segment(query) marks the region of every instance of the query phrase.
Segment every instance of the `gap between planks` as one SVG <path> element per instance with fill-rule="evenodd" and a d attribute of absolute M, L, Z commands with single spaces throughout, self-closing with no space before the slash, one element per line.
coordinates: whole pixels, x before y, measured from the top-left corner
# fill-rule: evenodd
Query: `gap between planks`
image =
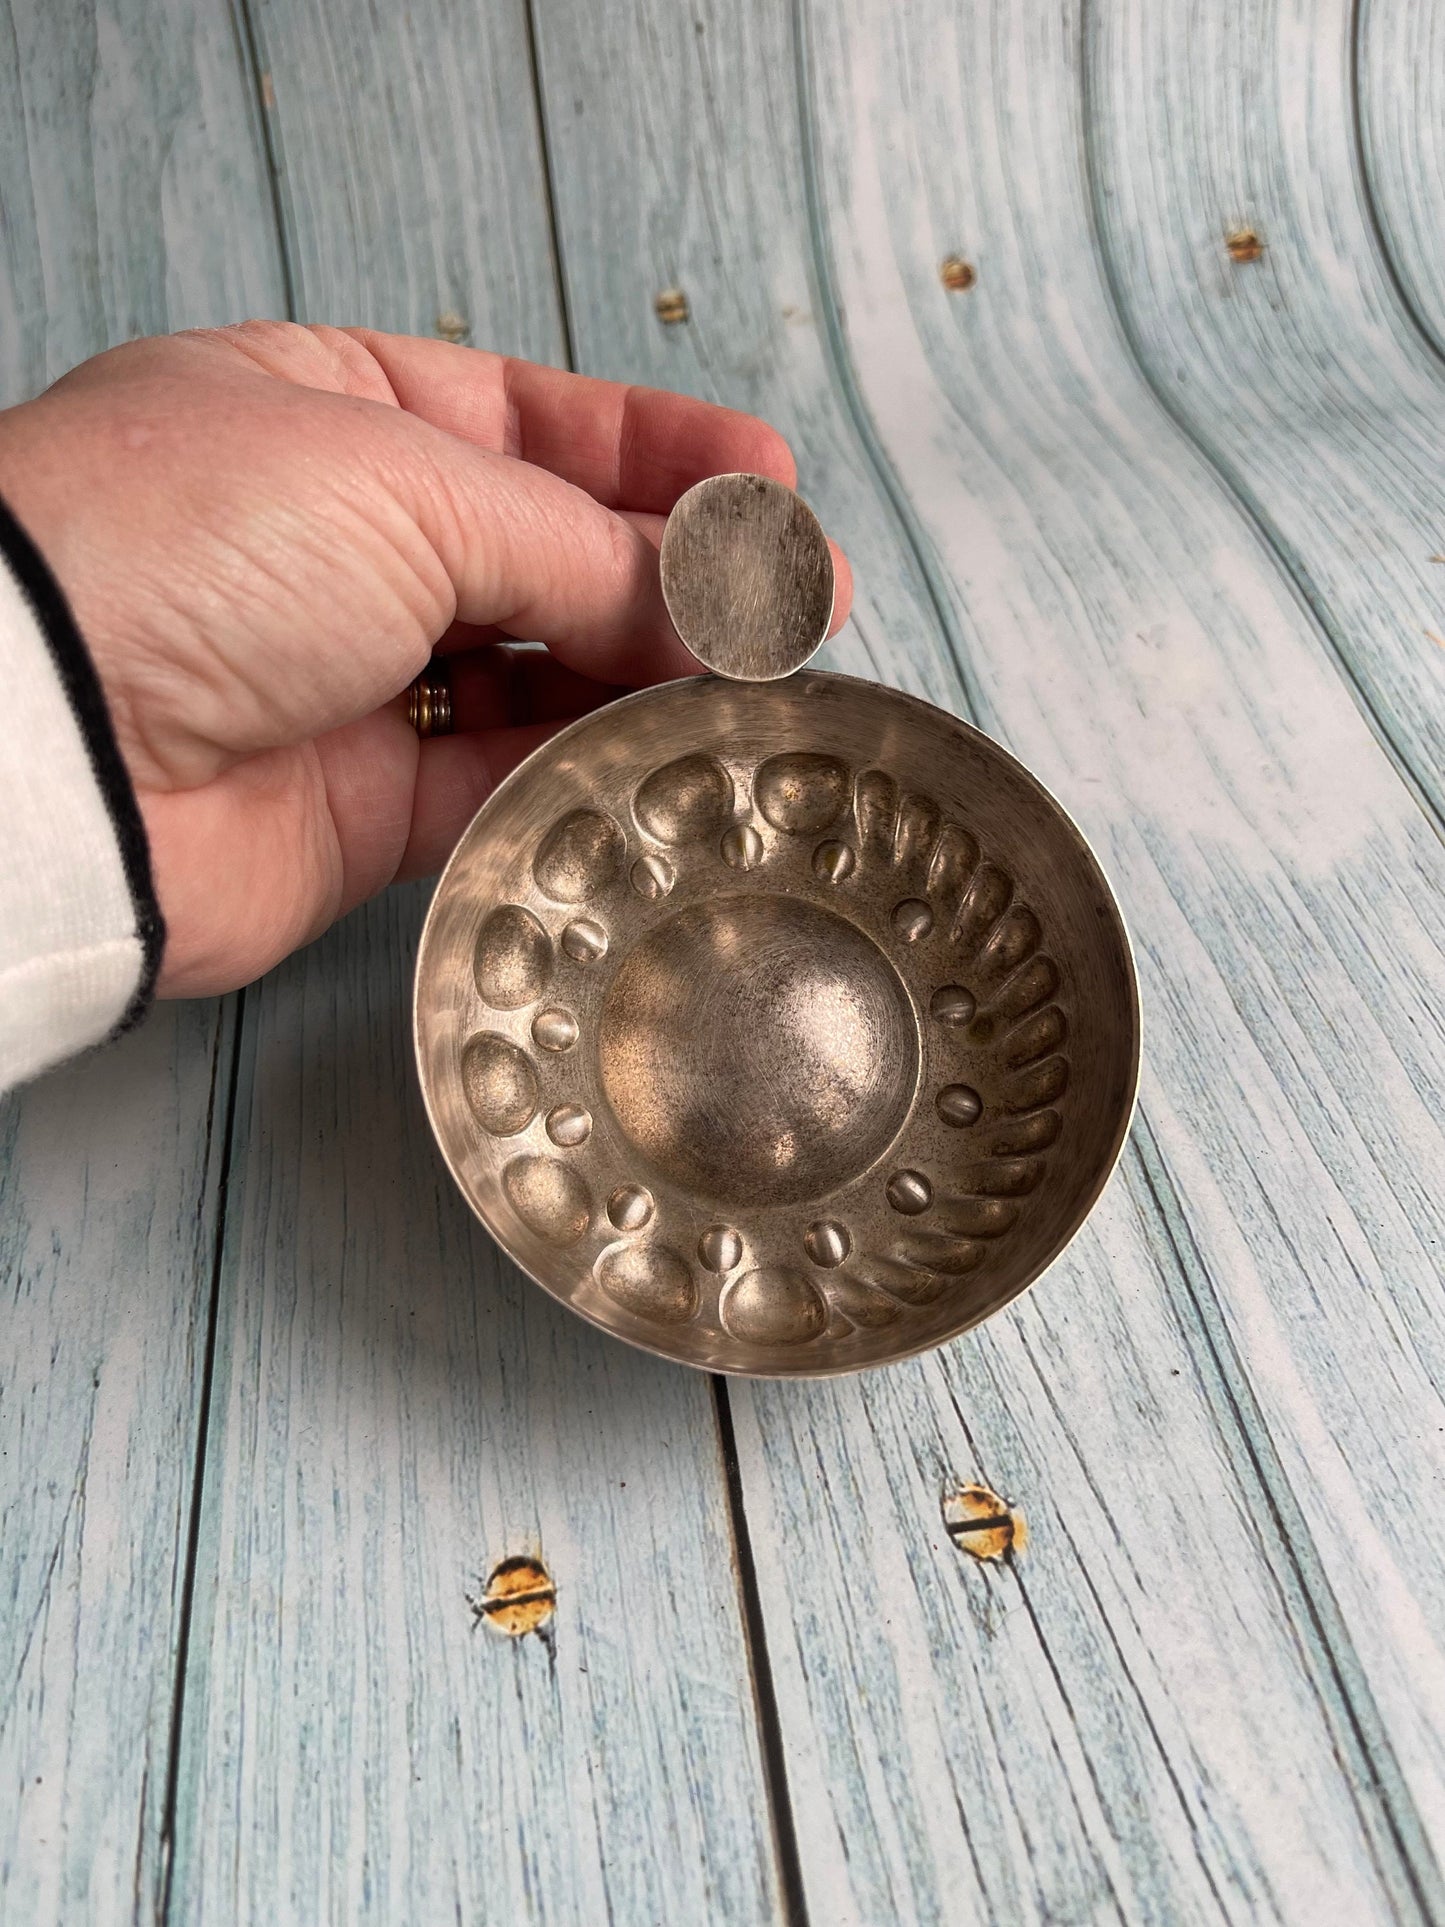
<path fill-rule="evenodd" d="M 182 1730 L 201 1523 L 215 1365 L 224 1242 L 235 1131 L 237 1098 L 246 998 L 245 988 L 235 994 L 230 1032 L 224 1112 L 219 1125 L 220 1160 L 216 1191 L 214 1247 L 212 1252 L 195 1444 L 193 1453 L 190 1504 L 186 1523 L 178 1630 L 160 1831 L 161 1891 L 157 1909 L 157 1920 L 168 1923 L 170 1916 Z M 218 1037 L 216 1076 L 219 1081 L 223 1038 Z"/>

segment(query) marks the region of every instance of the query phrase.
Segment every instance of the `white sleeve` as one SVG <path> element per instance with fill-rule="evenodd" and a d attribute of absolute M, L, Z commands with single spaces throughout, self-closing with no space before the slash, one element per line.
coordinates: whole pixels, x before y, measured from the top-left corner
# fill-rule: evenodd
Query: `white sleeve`
<path fill-rule="evenodd" d="M 0 503 L 0 1030 L 0 1092 L 127 1027 L 141 1015 L 150 999 L 165 936 L 151 882 L 146 836 L 95 673 L 63 596 L 32 542 Z"/>

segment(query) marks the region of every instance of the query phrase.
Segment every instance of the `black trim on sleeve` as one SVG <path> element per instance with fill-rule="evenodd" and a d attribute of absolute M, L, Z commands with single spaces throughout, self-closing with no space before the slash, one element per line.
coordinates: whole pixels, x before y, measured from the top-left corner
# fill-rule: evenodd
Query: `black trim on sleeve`
<path fill-rule="evenodd" d="M 67 601 L 38 548 L 3 499 L 0 499 L 0 549 L 38 621 L 85 744 L 92 770 L 104 798 L 121 855 L 143 949 L 142 978 L 113 1036 L 132 1027 L 151 1004 L 165 941 L 165 926 L 153 886 L 148 840 L 133 787 L 119 749 L 98 676 Z"/>

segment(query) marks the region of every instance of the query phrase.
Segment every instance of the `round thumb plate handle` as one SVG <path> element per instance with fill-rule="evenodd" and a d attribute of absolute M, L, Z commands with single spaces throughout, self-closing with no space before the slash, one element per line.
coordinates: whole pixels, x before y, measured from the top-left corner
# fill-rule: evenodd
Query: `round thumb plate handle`
<path fill-rule="evenodd" d="M 701 664 L 721 676 L 737 681 L 772 682 L 794 673 L 813 656 L 827 635 L 834 603 L 834 571 L 830 549 L 818 519 L 792 490 L 762 476 L 737 473 L 708 477 L 681 496 L 665 525 L 660 558 L 662 589 L 668 612 L 680 639 Z"/>

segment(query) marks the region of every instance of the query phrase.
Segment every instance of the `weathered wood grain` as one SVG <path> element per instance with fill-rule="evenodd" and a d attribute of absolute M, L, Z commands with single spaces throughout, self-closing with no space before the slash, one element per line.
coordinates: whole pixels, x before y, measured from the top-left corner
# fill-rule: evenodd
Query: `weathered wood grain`
<path fill-rule="evenodd" d="M 941 653 L 932 592 L 859 450 L 857 431 L 831 363 L 810 253 L 778 238 L 802 233 L 804 185 L 783 11 L 771 0 L 739 24 L 704 7 L 648 6 L 593 16 L 565 1 L 545 0 L 534 11 L 576 365 L 589 373 L 677 388 L 773 418 L 792 438 L 804 496 L 827 502 L 831 531 L 847 548 L 857 578 L 853 620 L 818 658 L 820 665 L 896 682 L 933 701 L 950 700 L 959 673 Z M 668 326 L 655 311 L 657 295 L 679 287 L 691 306 L 687 322 Z M 751 64 L 777 57 L 785 63 L 764 75 Z"/>
<path fill-rule="evenodd" d="M 221 8 L 199 10 L 176 0 L 57 0 L 43 6 L 7 0 L 0 10 L 0 187 L 3 191 L 4 250 L 0 262 L 0 398 L 8 403 L 35 392 L 87 355 L 140 334 L 282 312 L 283 296 L 260 137 L 234 25 Z"/>
<path fill-rule="evenodd" d="M 151 1915 L 161 1899 L 175 1664 L 207 1332 L 232 1033 L 222 1006 L 159 1011 L 143 1033 L 8 1100 L 0 1127 L 0 1269 L 8 1304 L 0 1335 L 0 1545 L 0 1777 L 8 1791 L 0 1827 L 0 1915 L 7 1920 L 109 1922 Z M 0 6 L 0 401 L 20 401 L 87 354 L 136 333 L 264 311 L 279 298 L 270 208 L 238 48 L 226 19 L 158 0 L 119 5 Z"/>
<path fill-rule="evenodd" d="M 412 1074 L 407 989 L 424 891 L 391 894 L 272 975 L 249 1000 L 219 1308 L 219 1337 L 185 1708 L 174 1879 L 178 1917 L 350 1922 L 448 1918 L 651 1921 L 772 1918 L 775 1875 L 708 1384 L 604 1339 L 521 1278 L 472 1220 L 434 1150 Z M 558 1590 L 550 1637 L 504 1638 L 471 1609 L 495 1561 L 539 1555 Z"/>
<path fill-rule="evenodd" d="M 415 1088 L 408 1024 L 414 946 L 428 892 L 413 889 L 371 906 L 268 980 L 248 1004 L 196 1595 L 185 1695 L 174 1887 L 177 1918 L 356 1922 L 463 1918 L 633 1922 L 773 1919 L 777 1878 L 710 1387 L 603 1339 L 521 1280 L 472 1221 L 435 1152 Z M 274 5 L 255 16 L 299 313 L 429 329 L 444 306 L 468 318 L 472 340 L 554 361 L 563 354 L 522 9 Z M 539 1555 L 558 1588 L 550 1637 L 507 1641 L 469 1606 L 498 1559 Z"/>
<path fill-rule="evenodd" d="M 1403 301 L 1438 354 L 1445 356 L 1445 94 L 1445 9 L 1434 0 L 1359 0 L 1355 10 L 1355 95 L 1363 176 L 1370 207 Z"/>
<path fill-rule="evenodd" d="M 326 4 L 326 0 L 248 0 L 297 319 L 445 335 L 554 362 L 564 358 L 544 171 L 541 165 L 524 6 L 443 0 L 407 7 Z"/>
<path fill-rule="evenodd" d="M 946 619 L 921 671 L 908 596 L 889 680 L 948 677 L 947 648 L 968 667 L 949 687 L 1053 783 L 1098 841 L 1136 930 L 1149 1016 L 1140 1143 L 1084 1241 L 1024 1306 L 930 1362 L 852 1384 L 734 1392 L 739 1448 L 807 1892 L 819 1919 L 1385 1919 L 1438 1913 L 1441 1708 L 1434 1625 L 1445 1572 L 1429 1494 L 1440 1473 L 1438 1312 L 1441 864 L 1438 841 L 1371 739 L 1291 575 L 1150 392 L 1118 322 L 1092 222 L 1076 8 L 811 8 L 820 288 L 803 223 L 792 43 L 779 9 L 642 7 L 632 25 L 546 0 L 537 15 L 563 265 L 581 358 L 639 378 L 671 378 L 769 411 L 802 443 L 804 483 L 846 542 L 865 448 L 845 445 L 846 477 L 809 461 L 818 434 L 798 369 L 823 352 L 776 327 L 800 283 L 839 361 L 818 383 L 858 392 L 861 429 L 930 571 Z M 1015 1573 L 972 1568 L 939 1534 L 941 1487 L 979 1474 L 1020 1502 L 1037 1529 Z M 887 550 L 906 547 L 876 495 L 870 606 L 888 611 Z M 685 288 L 693 321 L 665 333 L 646 310 L 653 287 Z M 977 267 L 971 290 L 946 290 L 939 264 L 958 253 Z M 1131 158 L 1158 167 L 1163 128 Z"/>
<path fill-rule="evenodd" d="M 1438 817 L 1445 815 L 1445 590 L 1436 556 L 1445 526 L 1438 461 L 1445 416 L 1441 361 L 1405 308 L 1384 254 L 1359 160 L 1351 0 L 1309 6 L 1264 0 L 1228 11 L 1104 0 L 1088 9 L 1080 52 L 1088 104 L 1085 135 L 1097 222 L 1126 328 L 1161 400 L 1207 452 L 1289 568 L 1365 711 Z M 1231 259 L 1227 235 L 1250 230 L 1263 250 L 1255 258 Z M 1399 73 L 1391 112 L 1408 122 L 1412 102 Z"/>
<path fill-rule="evenodd" d="M 183 1573 L 211 1292 L 217 1185 L 230 1067 L 230 1029 L 209 1006 L 161 1017 L 142 1034 L 7 1101 L 0 1113 L 0 1270 L 7 1298 L 0 1349 L 0 1542 L 4 1548 L 0 1617 L 0 1765 L 8 1792 L 0 1828 L 0 1914 L 8 1920 L 116 1922 L 153 1910 L 160 1896 L 175 1662 L 183 1607 Z"/>
<path fill-rule="evenodd" d="M 1077 161 L 1098 89 L 1079 99 L 1072 36 L 1018 20 L 1008 35 L 904 40 L 903 126 L 962 128 L 995 101 L 989 131 L 953 148 L 965 167 L 953 173 L 930 141 L 901 170 L 884 139 L 888 97 L 865 87 L 831 151 L 851 219 L 832 228 L 840 285 L 863 387 L 941 553 L 960 575 L 1014 535 L 1013 484 L 1057 571 L 1041 613 L 1014 628 L 1022 564 L 972 580 L 960 610 L 977 639 L 985 697 L 1017 748 L 1063 786 L 1103 845 L 1138 935 L 1151 1041 L 1140 1139 L 1173 1178 L 1202 1325 L 1231 1350 L 1266 1437 L 1241 1403 L 1242 1428 L 1334 1634 L 1327 1639 L 1351 1722 L 1375 1735 L 1386 1805 L 1375 1843 L 1425 1905 L 1438 1907 L 1441 1711 L 1436 1665 L 1442 1548 L 1429 1496 L 1439 1478 L 1438 1133 L 1441 854 L 1436 836 L 1375 756 L 1285 582 L 1272 592 L 1263 547 L 1228 535 L 1220 502 L 1133 380 L 1101 285 Z M 980 299 L 962 315 L 925 284 L 944 232 L 977 236 Z M 1136 178 L 1189 170 L 1191 141 L 1160 123 L 1126 149 Z M 1080 530 L 1079 503 L 1123 505 L 1136 532 L 1131 566 L 1115 519 Z M 833 43 L 854 73 L 886 74 L 876 34 Z M 907 299 L 924 352 L 905 374 L 900 367 L 900 300 Z M 1134 46 L 1117 99 L 1149 95 Z M 1224 45 L 1195 52 L 1191 72 L 1226 73 Z M 910 231 L 896 216 L 908 183 L 927 212 Z M 1388 629 L 1377 607 L 1356 629 L 1362 650 Z M 1411 1529 L 1362 1544 L 1397 1507 Z"/>
<path fill-rule="evenodd" d="M 606 14 L 542 0 L 543 73 L 574 330 L 584 363 L 760 407 L 793 434 L 809 491 L 860 564 L 860 620 L 833 660 L 972 709 L 1054 783 L 1101 844 L 1139 936 L 1151 1046 L 1138 1146 L 1084 1240 L 1026 1305 L 938 1358 L 851 1384 L 732 1391 L 735 1428 L 803 1874 L 813 1920 L 1439 1918 L 1442 1730 L 1439 1328 L 1441 853 L 1335 678 L 1339 663 L 1433 804 L 1436 688 L 1380 611 L 1420 607 L 1404 544 L 1421 532 L 1433 377 L 1346 181 L 1348 46 L 1339 14 L 1254 15 L 1253 65 L 1185 9 L 1090 16 L 1066 8 L 817 8 L 800 124 L 794 35 L 781 6 Z M 690 1380 L 605 1345 L 501 1267 L 444 1182 L 405 1082 L 404 984 L 419 897 L 368 910 L 266 985 L 248 1031 L 184 1728 L 173 1917 L 383 1918 L 520 1911 L 541 1919 L 774 1918 L 778 1904 L 713 1438 Z M 0 1392 L 25 1418 L 0 1483 L 13 1580 L 1 1620 L 15 1666 L 0 1744 L 24 1793 L 4 1852 L 5 1912 L 104 1919 L 157 1898 L 172 1655 L 216 1166 L 204 1124 L 219 1036 L 189 1012 L 173 1061 L 164 1027 L 27 1097 L 11 1127 L 20 1292 Z M 269 0 L 255 18 L 298 310 L 428 329 L 449 309 L 498 344 L 558 358 L 520 13 L 306 9 Z M 117 332 L 281 304 L 234 215 L 257 161 L 214 22 L 15 11 L 27 99 L 0 114 L 9 273 L 0 300 L 12 392 Z M 1239 279 L 1204 297 L 1220 181 L 1256 179 L 1257 141 L 1300 258 L 1261 300 Z M 539 1549 L 561 1586 L 553 1649 L 473 1627 L 466 1597 L 495 1556 Z M 972 1564 L 940 1531 L 946 1485 L 980 1475 L 1023 1506 L 1033 1543 L 1014 1567 Z M 693 319 L 665 330 L 652 295 L 680 283 Z M 1242 191 L 1222 219 L 1259 221 L 1270 268 L 1281 244 Z M 957 252 L 978 274 L 949 294 L 937 267 Z M 1227 491 L 1175 427 L 1183 417 L 1227 475 Z"/>

